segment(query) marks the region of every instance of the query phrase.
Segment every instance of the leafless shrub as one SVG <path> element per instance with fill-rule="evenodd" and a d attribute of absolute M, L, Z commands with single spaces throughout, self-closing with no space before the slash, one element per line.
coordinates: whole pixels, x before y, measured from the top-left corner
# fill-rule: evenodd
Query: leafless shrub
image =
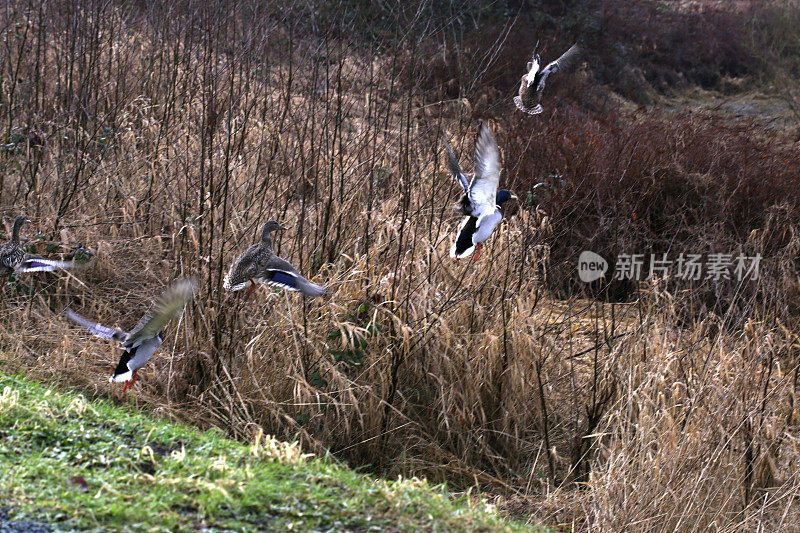
<path fill-rule="evenodd" d="M 473 485 L 504 496 L 507 508 L 549 522 L 599 529 L 781 528 L 796 522 L 797 340 L 792 331 L 796 290 L 797 192 L 790 168 L 798 154 L 768 138 L 698 117 L 628 116 L 616 110 L 589 77 L 575 73 L 552 85 L 553 104 L 535 122 L 513 114 L 502 82 L 492 93 L 495 73 L 512 73 L 520 61 L 504 45 L 525 42 L 512 23 L 495 27 L 475 63 L 454 45 L 481 16 L 470 3 L 415 2 L 380 5 L 401 24 L 358 20 L 357 4 L 241 2 L 117 3 L 93 2 L 7 2 L 1 19 L 5 37 L 0 110 L 4 133 L 0 205 L 7 216 L 24 209 L 37 221 L 28 234 L 68 245 L 87 242 L 95 253 L 95 267 L 78 273 L 20 278 L 5 288 L 0 336 L 3 365 L 103 395 L 116 395 L 103 378 L 116 361 L 110 348 L 74 330 L 57 316 L 67 304 L 109 322 L 129 326 L 153 294 L 173 276 L 192 274 L 199 280 L 200 292 L 142 379 L 136 401 L 154 411 L 248 437 L 264 430 L 383 473 L 423 474 L 465 489 Z M 665 250 L 672 235 L 772 254 L 764 280 L 745 294 L 732 285 L 717 291 L 725 306 L 684 313 L 693 293 L 668 282 L 622 288 L 604 304 L 575 286 L 574 253 L 588 246 L 602 253 L 626 246 Z M 470 153 L 475 117 L 489 118 L 503 149 L 506 182 L 521 196 L 540 178 L 560 173 L 565 186 L 537 208 L 516 204 L 478 263 L 452 263 L 447 253 L 457 221 L 449 206 L 458 191 L 442 165 L 442 139 L 447 138 L 459 153 Z M 265 289 L 247 303 L 221 291 L 221 278 L 233 257 L 252 242 L 261 223 L 273 217 L 292 225 L 276 241 L 277 252 L 334 290 L 323 302 Z M 442 43 L 441 56 L 431 56 L 432 42 Z"/>

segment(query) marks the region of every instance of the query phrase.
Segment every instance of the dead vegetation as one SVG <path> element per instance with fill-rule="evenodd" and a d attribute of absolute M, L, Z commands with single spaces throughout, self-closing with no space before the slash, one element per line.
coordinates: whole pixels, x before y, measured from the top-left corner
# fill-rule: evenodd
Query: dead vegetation
<path fill-rule="evenodd" d="M 111 324 L 130 326 L 150 297 L 174 277 L 193 274 L 200 282 L 197 298 L 140 380 L 135 400 L 154 411 L 249 437 L 259 431 L 302 440 L 310 451 L 330 450 L 345 461 L 388 475 L 424 475 L 462 489 L 475 485 L 500 497 L 506 508 L 546 523 L 601 530 L 782 529 L 797 523 L 798 340 L 794 327 L 797 284 L 797 148 L 779 136 L 688 114 L 673 120 L 655 110 L 625 115 L 591 76 L 579 72 L 554 84 L 545 114 L 534 120 L 514 114 L 504 76 L 516 80 L 524 40 L 511 21 L 465 52 L 452 47 L 481 15 L 458 3 L 421 2 L 395 7 L 396 27 L 377 19 L 358 27 L 355 5 L 288 7 L 282 3 L 147 4 L 10 2 L 2 11 L 6 56 L 2 64 L 0 205 L 8 217 L 24 209 L 35 222 L 27 237 L 61 243 L 64 253 L 83 242 L 96 254 L 93 268 L 71 274 L 21 277 L 4 289 L 0 339 L 3 365 L 101 395 L 118 393 L 105 380 L 116 360 L 115 349 L 72 328 L 58 315 L 67 305 Z M 478 262 L 452 263 L 447 252 L 458 221 L 449 206 L 458 192 L 441 158 L 445 137 L 463 154 L 471 153 L 476 118 L 490 119 L 503 154 L 505 182 L 521 196 Z M 762 253 L 766 259 L 760 282 L 683 285 L 674 280 L 583 287 L 574 276 L 579 251 L 661 253 L 670 249 Z M 221 280 L 232 258 L 256 238 L 260 224 L 273 217 L 292 227 L 277 237 L 275 251 L 333 292 L 322 302 L 265 289 L 246 303 L 221 291 Z M 535 182 L 559 179 L 565 184 L 536 208 L 524 199 Z"/>

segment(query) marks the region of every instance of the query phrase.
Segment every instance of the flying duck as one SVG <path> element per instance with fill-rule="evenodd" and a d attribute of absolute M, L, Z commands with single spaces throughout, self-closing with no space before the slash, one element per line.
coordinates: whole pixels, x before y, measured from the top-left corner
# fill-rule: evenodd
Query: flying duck
<path fill-rule="evenodd" d="M 297 291 L 308 297 L 317 297 L 327 293 L 327 288 L 313 283 L 304 278 L 290 263 L 274 254 L 271 236 L 271 232 L 278 229 L 287 229 L 272 219 L 266 223 L 263 228 L 260 242 L 251 246 L 245 252 L 235 259 L 223 281 L 223 288 L 228 291 L 237 291 L 249 286 L 246 297 L 252 293 L 256 286 L 256 282 L 260 282 L 291 291 Z"/>
<path fill-rule="evenodd" d="M 20 230 L 23 224 L 30 221 L 23 215 L 18 215 L 14 221 L 13 226 L 11 240 L 0 246 L 0 277 L 3 281 L 0 287 L 6 284 L 8 278 L 13 271 L 24 272 L 51 271 L 70 268 L 76 265 L 74 261 L 64 261 L 45 259 L 35 255 L 27 253 L 22 246 L 19 239 Z"/>
<path fill-rule="evenodd" d="M 116 340 L 124 349 L 118 364 L 108 382 L 125 382 L 122 393 L 131 389 L 137 380 L 137 371 L 145 365 L 163 342 L 163 329 L 172 319 L 182 311 L 187 302 L 192 299 L 195 286 L 194 279 L 181 279 L 168 288 L 157 301 L 152 309 L 142 317 L 133 329 L 128 332 L 104 326 L 89 320 L 68 308 L 66 314 L 68 318 L 98 337 Z"/>
<path fill-rule="evenodd" d="M 449 255 L 457 260 L 476 252 L 473 260 L 477 260 L 482 247 L 482 242 L 488 238 L 502 218 L 499 207 L 508 200 L 516 197 L 506 189 L 497 191 L 501 169 L 498 148 L 491 129 L 484 122 L 480 127 L 476 142 L 474 174 L 469 183 L 448 143 L 449 164 L 451 172 L 465 192 L 455 206 L 455 210 L 466 217 L 460 225 L 458 235 Z"/>
<path fill-rule="evenodd" d="M 551 74 L 569 67 L 581 51 L 576 43 L 557 59 L 540 70 L 541 60 L 535 48 L 531 62 L 527 63 L 528 72 L 522 76 L 518 95 L 513 100 L 517 108 L 526 113 L 532 115 L 538 114 L 542 112 L 541 100 L 547 77 Z"/>

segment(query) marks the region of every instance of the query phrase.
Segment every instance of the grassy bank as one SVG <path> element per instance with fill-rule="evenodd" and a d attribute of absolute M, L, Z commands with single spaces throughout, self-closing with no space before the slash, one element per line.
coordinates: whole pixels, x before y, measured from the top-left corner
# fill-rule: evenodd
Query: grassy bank
<path fill-rule="evenodd" d="M 23 211 L 32 222 L 22 229 L 27 250 L 68 260 L 86 246 L 94 255 L 90 266 L 69 273 L 15 275 L 0 293 L 0 360 L 5 370 L 60 387 L 73 386 L 89 398 L 122 396 L 107 380 L 120 352 L 63 319 L 66 306 L 110 326 L 130 329 L 172 278 L 193 275 L 199 284 L 194 301 L 164 332 L 164 344 L 141 373 L 135 397 L 143 408 L 251 444 L 257 429 L 385 479 L 420 477 L 464 491 L 477 485 L 532 521 L 583 531 L 790 530 L 800 519 L 800 422 L 796 407 L 800 392 L 800 129 L 796 129 L 798 16 L 788 2 L 750 3 L 732 11 L 730 3 L 602 0 L 477 2 L 434 0 L 374 3 L 352 1 L 56 2 L 14 0 L 0 14 L 6 60 L 0 63 L 0 214 L 7 223 Z M 479 260 L 455 263 L 448 255 L 461 219 L 450 207 L 460 189 L 447 171 L 445 140 L 470 173 L 479 119 L 491 125 L 502 154 L 501 186 L 517 193 Z M 226 270 L 271 218 L 290 228 L 275 236 L 276 251 L 307 277 L 330 288 L 328 297 L 311 301 L 265 287 L 246 301 L 221 289 Z M 759 280 L 679 279 L 677 265 L 664 277 L 643 265 L 641 283 L 613 279 L 614 261 L 625 253 L 678 261 L 682 254 L 762 257 Z M 511 100 L 536 41 L 546 62 L 577 41 L 586 51 L 576 69 L 549 77 L 541 116 L 519 114 Z M 760 91 L 782 105 L 775 121 L 733 116 L 729 96 L 743 97 Z M 577 275 L 578 256 L 588 249 L 610 261 L 606 279 L 587 285 Z M 711 91 L 726 97 L 725 104 L 708 101 Z M 693 103 L 673 102 L 693 89 Z"/>
<path fill-rule="evenodd" d="M 200 432 L 188 427 L 157 420 L 107 402 L 88 402 L 83 396 L 58 392 L 25 379 L 0 375 L 0 490 L 2 506 L 12 506 L 18 514 L 67 529 L 185 530 L 210 528 L 214 530 L 353 530 L 357 531 L 418 530 L 526 531 L 524 526 L 505 521 L 485 506 L 471 503 L 465 498 L 454 501 L 443 489 L 416 480 L 378 481 L 324 460 L 303 455 L 298 447 L 262 436 L 249 446 L 229 440 L 216 431 Z"/>

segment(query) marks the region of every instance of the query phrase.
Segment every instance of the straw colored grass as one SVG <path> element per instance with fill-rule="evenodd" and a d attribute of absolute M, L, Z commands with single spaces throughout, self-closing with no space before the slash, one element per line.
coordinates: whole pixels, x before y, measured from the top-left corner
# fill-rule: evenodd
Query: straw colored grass
<path fill-rule="evenodd" d="M 684 313 L 688 294 L 670 284 L 644 283 L 615 303 L 583 299 L 578 291 L 554 300 L 551 280 L 567 278 L 564 242 L 577 247 L 589 238 L 577 227 L 555 227 L 551 215 L 524 202 L 514 205 L 477 262 L 452 262 L 447 253 L 459 221 L 449 206 L 459 193 L 441 158 L 445 138 L 468 160 L 476 127 L 468 100 L 434 102 L 420 80 L 394 75 L 416 57 L 414 40 L 347 41 L 295 13 L 222 3 L 214 7 L 153 5 L 149 11 L 106 4 L 11 6 L 6 13 L 12 62 L 4 62 L 2 116 L 6 124 L 0 206 L 7 217 L 24 210 L 34 222 L 23 234 L 59 244 L 49 255 L 68 254 L 83 242 L 95 253 L 91 267 L 76 272 L 25 276 L 4 288 L 0 338 L 3 367 L 121 401 L 119 389 L 106 381 L 118 357 L 117 348 L 69 325 L 60 314 L 67 305 L 110 326 L 130 327 L 171 278 L 193 274 L 199 281 L 198 295 L 183 317 L 168 326 L 164 345 L 142 374 L 131 401 L 144 408 L 248 440 L 261 430 L 385 475 L 423 476 L 463 490 L 478 486 L 506 508 L 547 524 L 602 530 L 781 529 L 797 522 L 797 341 L 789 314 L 763 296 L 705 313 Z M 233 257 L 251 244 L 268 218 L 291 227 L 277 235 L 276 250 L 313 281 L 331 287 L 329 297 L 309 301 L 264 287 L 248 301 L 222 291 L 221 280 Z M 534 176 L 517 176 L 527 154 L 516 150 L 504 152 L 505 181 L 523 195 Z M 785 268 L 773 286 L 788 290 L 793 273 L 789 246 L 771 272 Z M 494 126 L 502 150 L 516 130 L 498 107 Z M 554 153 L 569 139 L 567 131 L 557 138 L 542 138 L 539 153 Z M 572 106 L 567 114 L 582 128 L 601 127 Z M 657 183 L 645 156 L 636 180 Z M 609 184 L 619 177 L 599 172 L 589 178 Z M 581 207 L 606 208 L 587 194 Z M 798 244 L 794 226 L 788 225 L 786 243 Z"/>

